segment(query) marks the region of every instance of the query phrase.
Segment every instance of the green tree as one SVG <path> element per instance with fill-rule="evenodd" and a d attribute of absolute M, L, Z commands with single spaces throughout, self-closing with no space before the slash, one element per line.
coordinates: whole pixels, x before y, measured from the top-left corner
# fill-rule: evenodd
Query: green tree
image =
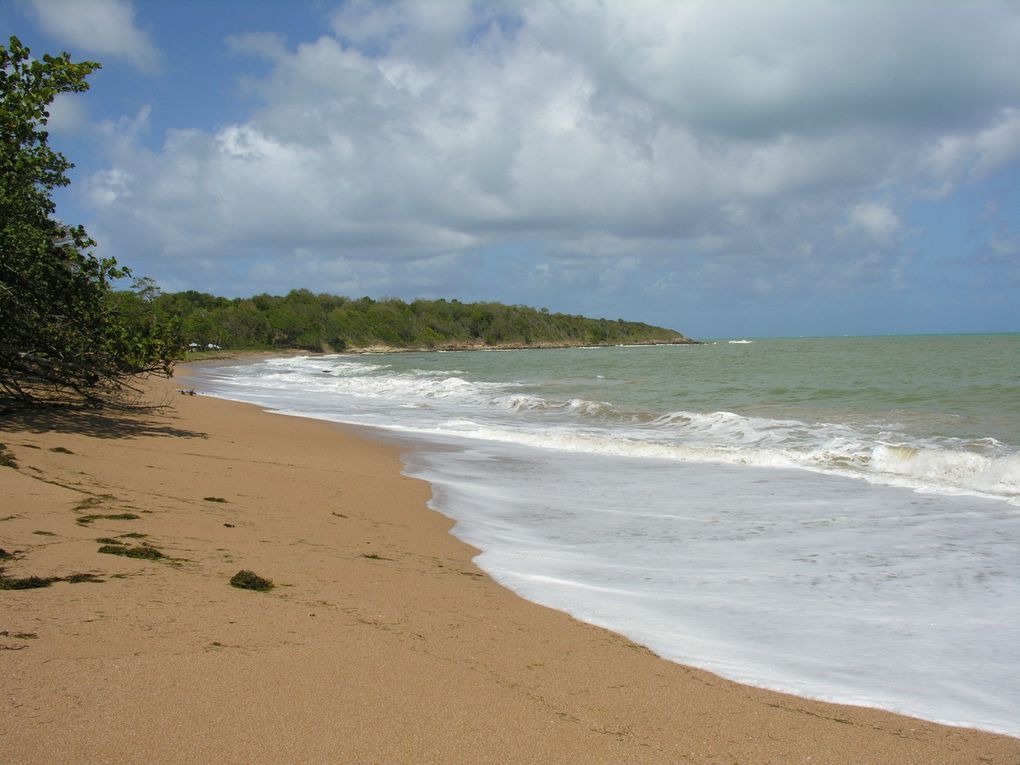
<path fill-rule="evenodd" d="M 90 252 L 95 244 L 83 227 L 65 225 L 54 218 L 53 190 L 70 183 L 66 173 L 74 165 L 48 145 L 48 107 L 58 94 L 87 91 L 86 77 L 100 66 L 93 62 L 73 63 L 67 53 L 32 60 L 29 49 L 12 36 L 7 47 L 0 45 L 0 396 L 28 401 L 76 400 L 96 404 L 108 401 L 131 386 L 132 376 L 150 372 L 168 373 L 180 343 L 171 326 L 153 320 L 150 284 L 143 283 L 136 299 L 111 299 L 111 282 L 130 274 L 110 258 L 97 258 Z"/>

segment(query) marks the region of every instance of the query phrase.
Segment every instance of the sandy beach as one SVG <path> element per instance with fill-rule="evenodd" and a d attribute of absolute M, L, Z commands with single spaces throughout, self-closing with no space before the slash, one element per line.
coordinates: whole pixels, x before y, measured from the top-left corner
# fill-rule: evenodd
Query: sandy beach
<path fill-rule="evenodd" d="M 1020 739 L 939 725 L 876 710 L 827 704 L 743 686 L 659 658 L 624 638 L 523 600 L 486 577 L 471 561 L 476 551 L 449 535 L 450 521 L 426 507 L 430 486 L 402 475 L 399 450 L 354 429 L 265 413 L 251 406 L 179 393 L 187 378 L 150 382 L 147 397 L 166 408 L 129 414 L 45 411 L 2 415 L 0 434 L 8 464 L 0 466 L 0 563 L 7 578 L 93 576 L 98 581 L 56 581 L 47 588 L 0 590 L 1 760 L 13 763 L 1020 763 Z M 230 587 L 229 579 L 243 568 L 271 579 L 276 587 L 264 593 Z M 156 560 L 101 553 L 99 539 L 125 550 L 147 546 L 165 555 Z"/>

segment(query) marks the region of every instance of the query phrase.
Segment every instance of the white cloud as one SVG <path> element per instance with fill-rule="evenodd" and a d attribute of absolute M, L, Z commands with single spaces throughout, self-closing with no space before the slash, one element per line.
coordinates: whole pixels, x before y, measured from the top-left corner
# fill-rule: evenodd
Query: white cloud
<path fill-rule="evenodd" d="M 78 131 L 88 124 L 87 108 L 80 94 L 68 93 L 61 93 L 56 96 L 48 108 L 49 114 L 47 128 L 50 132 L 60 134 L 71 134 Z"/>
<path fill-rule="evenodd" d="M 893 277 L 905 227 L 896 211 L 921 187 L 955 185 L 1015 162 L 1020 154 L 1020 83 L 1006 64 L 1020 47 L 1020 14 L 1009 2 L 930 3 L 751 2 L 534 3 L 348 3 L 331 18 L 331 33 L 288 48 L 276 34 L 244 34 L 229 39 L 232 51 L 260 55 L 273 65 L 252 91 L 260 101 L 248 119 L 213 131 L 172 131 L 157 151 L 146 150 L 123 129 L 115 132 L 115 166 L 93 179 L 101 223 L 118 247 L 170 257 L 159 266 L 169 272 L 174 262 L 235 274 L 292 286 L 314 276 L 317 288 L 344 291 L 365 283 L 410 291 L 465 277 L 465 263 L 496 262 L 508 251 L 521 258 L 525 282 L 544 285 L 588 283 L 595 290 L 639 280 L 642 267 L 658 275 L 648 284 L 698 278 L 705 285 L 773 292 Z"/>
<path fill-rule="evenodd" d="M 274 61 L 282 61 L 286 55 L 286 49 L 284 41 L 281 35 L 268 32 L 255 32 L 229 36 L 226 41 L 231 52 L 237 54 L 247 54 L 262 57 Z"/>
<path fill-rule="evenodd" d="M 997 231 L 992 234 L 988 242 L 988 249 L 992 258 L 1005 262 L 1009 262 L 1016 266 L 1020 266 L 1020 235 L 1004 231 Z"/>
<path fill-rule="evenodd" d="M 885 204 L 874 202 L 866 202 L 855 205 L 850 211 L 848 223 L 846 228 L 859 230 L 867 234 L 874 243 L 885 248 L 893 247 L 901 230 L 901 222 L 899 217 Z"/>
<path fill-rule="evenodd" d="M 483 14 L 488 10 L 480 5 L 474 8 L 468 2 L 450 2 L 446 0 L 401 0 L 389 3 L 378 3 L 371 0 L 350 0 L 332 15 L 331 27 L 336 36 L 350 46 L 372 51 L 399 48 L 415 56 L 432 56 L 455 47 L 464 42 L 465 36 L 476 22 L 476 13 Z M 488 12 L 497 6 L 493 3 Z"/>
<path fill-rule="evenodd" d="M 938 193 L 944 195 L 957 183 L 981 178 L 996 171 L 1005 166 L 1020 159 L 1020 107 L 1005 107 L 997 118 L 981 129 L 967 133 L 952 133 L 939 138 L 920 159 L 921 168 L 928 173 Z"/>
<path fill-rule="evenodd" d="M 42 29 L 63 43 L 77 48 L 90 54 L 121 57 L 143 72 L 153 72 L 159 68 L 161 57 L 158 50 L 147 33 L 136 27 L 134 6 L 127 0 L 32 0 L 31 5 Z"/>
<path fill-rule="evenodd" d="M 133 183 L 131 176 L 122 169 L 115 168 L 110 170 L 101 171 L 94 174 L 87 187 L 87 193 L 93 206 L 100 208 L 105 208 L 113 206 L 131 194 L 130 188 Z"/>

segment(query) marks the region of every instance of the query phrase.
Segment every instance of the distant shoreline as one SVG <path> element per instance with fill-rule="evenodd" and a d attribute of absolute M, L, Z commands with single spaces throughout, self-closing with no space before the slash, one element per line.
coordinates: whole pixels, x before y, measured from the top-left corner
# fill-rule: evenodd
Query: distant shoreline
<path fill-rule="evenodd" d="M 381 345 L 373 345 L 335 350 L 316 350 L 296 348 L 262 349 L 230 349 L 189 351 L 180 363 L 203 362 L 242 357 L 264 357 L 306 355 L 345 355 L 405 353 L 528 350 L 549 350 L 583 348 L 642 347 L 688 345 L 702 345 L 703 341 L 683 337 L 675 340 L 625 343 L 543 342 L 529 344 L 521 343 L 504 343 L 494 344 L 454 342 L 431 347 L 417 346 L 412 347 Z"/>
<path fill-rule="evenodd" d="M 553 341 L 549 342 L 523 343 L 499 343 L 495 344 L 455 342 L 429 347 L 416 346 L 412 347 L 377 345 L 346 349 L 336 353 L 349 353 L 353 354 L 378 353 L 430 352 L 447 351 L 470 351 L 539 350 L 546 350 L 580 348 L 639 347 L 675 345 L 689 345 L 700 344 L 700 341 L 685 338 L 670 340 L 651 340 L 631 343 L 611 342 L 602 343 Z"/>

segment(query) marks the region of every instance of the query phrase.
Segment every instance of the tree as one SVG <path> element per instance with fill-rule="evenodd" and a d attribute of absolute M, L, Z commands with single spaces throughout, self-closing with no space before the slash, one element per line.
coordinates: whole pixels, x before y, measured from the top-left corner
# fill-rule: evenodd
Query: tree
<path fill-rule="evenodd" d="M 8 47 L 0 46 L 0 397 L 30 402 L 74 400 L 94 404 L 110 401 L 129 387 L 134 376 L 151 372 L 169 373 L 180 343 L 173 326 L 155 321 L 147 294 L 135 301 L 111 299 L 111 282 L 130 274 L 111 258 L 96 258 L 90 251 L 96 245 L 82 226 L 68 226 L 56 220 L 52 191 L 70 183 L 66 174 L 74 165 L 48 145 L 48 107 L 58 94 L 87 91 L 86 77 L 100 66 L 93 62 L 73 63 L 67 53 L 32 60 L 29 49 L 13 36 Z"/>

